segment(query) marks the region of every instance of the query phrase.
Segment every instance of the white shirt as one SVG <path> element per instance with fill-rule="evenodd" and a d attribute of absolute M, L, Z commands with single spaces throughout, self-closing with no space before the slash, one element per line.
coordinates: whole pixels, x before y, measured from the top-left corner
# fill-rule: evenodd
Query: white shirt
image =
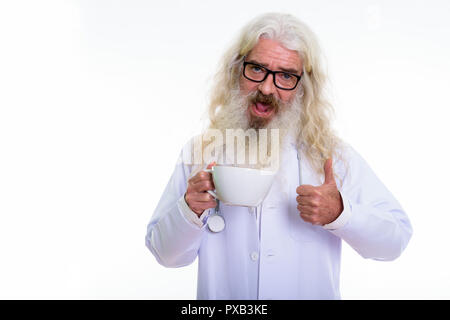
<path fill-rule="evenodd" d="M 198 276 L 197 299 L 340 299 L 339 283 L 341 250 L 341 240 L 345 241 L 363 257 L 378 260 L 392 260 L 398 257 L 405 248 L 412 234 L 412 228 L 406 215 L 398 202 L 376 176 L 359 154 L 348 146 L 341 152 L 347 160 L 349 171 L 340 160 L 333 163 L 334 172 L 343 179 L 342 185 L 338 184 L 344 205 L 344 212 L 330 225 L 316 226 L 302 220 L 297 209 L 296 190 L 299 184 L 299 167 L 296 149 L 294 143 L 288 143 L 284 150 L 283 161 L 268 195 L 260 206 L 254 210 L 244 207 L 229 206 L 220 204 L 220 213 L 226 221 L 225 229 L 218 233 L 211 232 L 205 223 L 211 210 L 207 210 L 199 219 L 190 209 L 183 198 L 191 172 L 191 166 L 184 164 L 180 159 L 159 202 L 147 229 L 146 244 L 159 263 L 167 267 L 181 267 L 192 263 L 198 256 Z M 300 153 L 300 167 L 303 183 L 317 186 L 323 184 L 323 178 L 314 173 L 305 157 Z"/>

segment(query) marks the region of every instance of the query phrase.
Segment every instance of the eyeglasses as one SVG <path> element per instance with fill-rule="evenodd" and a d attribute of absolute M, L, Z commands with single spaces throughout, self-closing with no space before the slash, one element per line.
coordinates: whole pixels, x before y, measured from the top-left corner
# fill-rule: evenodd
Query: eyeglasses
<path fill-rule="evenodd" d="M 271 74 L 273 75 L 273 81 L 275 86 L 280 89 L 287 90 L 291 90 L 295 89 L 297 85 L 301 78 L 301 75 L 297 75 L 292 73 L 281 71 L 272 71 L 260 65 L 253 63 L 244 61 L 243 66 L 243 74 L 245 78 L 251 81 L 259 83 L 265 81 L 268 75 Z"/>

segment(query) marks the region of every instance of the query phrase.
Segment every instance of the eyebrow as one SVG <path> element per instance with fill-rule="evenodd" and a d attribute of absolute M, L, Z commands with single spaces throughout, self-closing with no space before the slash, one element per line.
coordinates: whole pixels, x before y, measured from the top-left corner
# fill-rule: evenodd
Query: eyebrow
<path fill-rule="evenodd" d="M 281 68 L 278 70 L 285 72 L 294 74 L 298 74 L 298 70 L 297 69 L 289 68 Z M 261 63 L 254 60 L 248 60 L 247 62 L 259 65 L 267 68 L 268 66 L 267 64 Z"/>

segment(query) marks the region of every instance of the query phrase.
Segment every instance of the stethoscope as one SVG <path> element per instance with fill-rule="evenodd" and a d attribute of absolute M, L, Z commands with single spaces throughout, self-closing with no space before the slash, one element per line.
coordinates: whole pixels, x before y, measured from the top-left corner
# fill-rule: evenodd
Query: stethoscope
<path fill-rule="evenodd" d="M 216 205 L 214 213 L 209 216 L 207 222 L 209 230 L 215 233 L 217 233 L 223 231 L 225 227 L 225 220 L 224 218 L 221 214 L 220 216 L 220 212 L 219 208 L 220 204 L 218 199 L 216 199 L 217 205 Z"/>
<path fill-rule="evenodd" d="M 223 216 L 220 213 L 219 207 L 220 207 L 219 199 L 216 199 L 217 204 L 215 208 L 214 213 L 208 216 L 207 220 L 207 224 L 210 231 L 214 233 L 218 233 L 224 230 L 225 228 L 225 220 Z M 301 169 L 299 152 L 297 151 L 298 166 L 299 176 L 299 185 L 302 185 L 302 177 L 300 167 Z"/>

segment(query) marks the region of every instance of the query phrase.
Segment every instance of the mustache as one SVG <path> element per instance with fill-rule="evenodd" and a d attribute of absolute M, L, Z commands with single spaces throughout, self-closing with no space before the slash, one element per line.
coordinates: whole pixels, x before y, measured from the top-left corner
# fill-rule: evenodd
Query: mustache
<path fill-rule="evenodd" d="M 266 105 L 270 105 L 271 107 L 275 108 L 276 111 L 281 107 L 283 106 L 283 102 L 277 98 L 272 95 L 274 94 L 266 95 L 262 94 L 260 91 L 256 91 L 258 92 L 251 93 L 248 98 L 249 102 L 254 104 L 259 102 Z"/>

